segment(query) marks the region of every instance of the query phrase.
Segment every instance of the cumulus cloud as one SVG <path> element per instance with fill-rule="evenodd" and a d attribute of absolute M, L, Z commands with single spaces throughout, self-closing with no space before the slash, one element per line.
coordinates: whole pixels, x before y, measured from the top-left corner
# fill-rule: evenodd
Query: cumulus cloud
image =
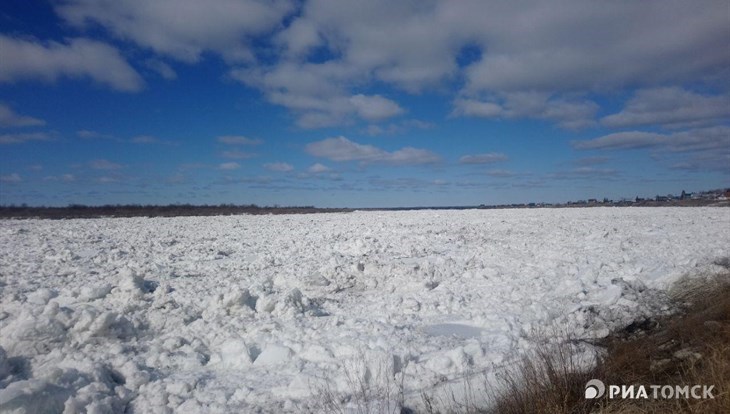
<path fill-rule="evenodd" d="M 105 159 L 97 159 L 89 162 L 89 167 L 96 170 L 117 170 L 123 168 L 122 164 L 115 163 Z"/>
<path fill-rule="evenodd" d="M 629 131 L 609 134 L 595 139 L 584 141 L 573 141 L 573 148 L 584 150 L 591 149 L 631 149 L 652 147 L 660 145 L 667 140 L 665 136 L 661 134 L 648 132 L 636 131 Z"/>
<path fill-rule="evenodd" d="M 130 139 L 130 142 L 136 144 L 151 144 L 160 143 L 161 141 L 157 138 L 153 136 L 145 135 L 139 135 L 141 136 L 136 136 Z"/>
<path fill-rule="evenodd" d="M 23 181 L 21 176 L 20 175 L 16 173 L 11 173 L 13 174 L 5 175 L 1 175 L 0 178 L 0 182 L 11 183 L 16 183 L 21 182 Z"/>
<path fill-rule="evenodd" d="M 52 141 L 55 139 L 52 134 L 47 133 L 43 132 L 37 132 L 35 133 L 26 133 L 4 134 L 0 135 L 0 145 L 16 144 L 20 144 L 32 141 Z"/>
<path fill-rule="evenodd" d="M 686 124 L 720 121 L 730 119 L 730 96 L 722 96 L 704 95 L 676 87 L 659 88 L 639 90 L 634 95 L 625 105 L 622 111 L 602 118 L 601 123 L 609 127 L 618 128 L 648 125 L 680 126 Z"/>
<path fill-rule="evenodd" d="M 573 169 L 565 171 L 560 171 L 548 175 L 548 178 L 563 180 L 570 180 L 593 179 L 600 178 L 609 179 L 613 179 L 620 174 L 617 170 L 608 168 L 582 167 L 578 167 Z"/>
<path fill-rule="evenodd" d="M 422 191 L 427 188 L 442 188 L 451 184 L 448 181 L 439 179 L 431 180 L 427 180 L 419 178 L 406 177 L 394 178 L 385 178 L 378 176 L 373 176 L 368 179 L 368 184 L 375 188 L 387 190 L 397 190 L 416 191 L 414 192 Z"/>
<path fill-rule="evenodd" d="M 116 177 L 108 176 L 102 176 L 97 178 L 96 177 L 95 181 L 101 184 L 107 184 L 121 182 L 120 178 Z"/>
<path fill-rule="evenodd" d="M 264 164 L 264 168 L 265 168 L 270 171 L 281 172 L 288 172 L 294 170 L 294 167 L 290 164 L 283 162 L 277 162 L 273 163 L 268 163 Z"/>
<path fill-rule="evenodd" d="M 145 61 L 145 65 L 150 69 L 160 75 L 163 79 L 168 80 L 172 80 L 177 79 L 177 73 L 173 70 L 171 66 L 164 62 L 160 60 L 156 59 L 149 59 Z"/>
<path fill-rule="evenodd" d="M 140 62 L 167 80 L 177 75 L 166 61 L 197 63 L 206 52 L 220 56 L 228 63 L 230 77 L 261 91 L 270 102 L 293 111 L 300 128 L 316 128 L 353 123 L 358 120 L 377 122 L 404 114 L 405 109 L 391 98 L 365 92 L 371 85 L 387 85 L 413 94 L 457 84 L 463 85 L 454 102 L 454 115 L 509 119 L 526 118 L 542 119 L 572 130 L 594 125 L 597 105 L 581 96 L 617 88 L 688 84 L 700 78 L 715 82 L 726 78 L 730 57 L 725 50 L 730 33 L 724 1 L 702 0 L 693 3 L 652 0 L 637 2 L 614 2 L 600 6 L 580 0 L 560 0 L 556 3 L 468 0 L 457 2 L 397 2 L 385 0 L 311 0 L 303 3 L 292 0 L 219 0 L 213 5 L 195 0 L 56 0 L 53 7 L 66 24 L 81 30 L 105 30 L 108 35 L 148 50 L 157 55 Z M 3 54 L 14 58 L 0 60 L 0 83 L 28 78 L 52 81 L 60 77 L 87 77 L 118 90 L 135 91 L 144 86 L 140 76 L 111 46 L 85 39 L 43 43 L 1 36 Z M 623 112 L 604 118 L 605 125 L 641 125 L 653 118 L 672 124 L 717 117 L 716 102 L 703 94 L 701 99 L 671 90 L 638 96 Z M 678 105 L 644 113 L 642 101 L 659 101 L 662 96 L 676 96 L 695 105 Z"/>
<path fill-rule="evenodd" d="M 721 151 L 717 152 L 713 151 L 709 151 L 700 153 L 678 162 L 676 162 L 670 166 L 671 169 L 678 170 L 683 170 L 688 172 L 709 171 L 715 171 L 730 175 L 730 151 Z"/>
<path fill-rule="evenodd" d="M 371 145 L 359 144 L 341 136 L 310 143 L 305 148 L 306 152 L 311 155 L 339 162 L 350 161 L 358 161 L 363 164 L 378 163 L 382 163 L 396 165 L 408 165 L 431 164 L 436 163 L 440 161 L 440 157 L 436 154 L 428 150 L 407 147 L 391 152 L 376 147 Z"/>
<path fill-rule="evenodd" d="M 352 95 L 351 88 L 380 82 L 413 93 L 442 86 L 455 79 L 465 80 L 454 110 L 460 115 L 507 118 L 532 117 L 557 123 L 564 128 L 577 129 L 593 125 L 597 106 L 590 101 L 574 97 L 573 93 L 600 92 L 613 88 L 687 82 L 702 76 L 708 78 L 722 76 L 730 62 L 730 55 L 724 52 L 730 32 L 723 3 L 711 0 L 690 4 L 653 0 L 633 3 L 619 2 L 600 7 L 578 0 L 561 0 L 559 6 L 537 2 L 506 3 L 474 0 L 457 2 L 408 2 L 395 4 L 385 0 L 363 2 L 355 0 L 313 0 L 305 3 L 288 26 L 276 35 L 274 41 L 282 52 L 265 68 L 233 70 L 232 76 L 249 85 L 262 89 L 270 101 L 297 112 L 299 125 L 308 127 L 329 126 L 348 119 L 336 109 L 344 107 Z M 537 93 L 551 97 L 535 109 L 517 94 Z"/>
<path fill-rule="evenodd" d="M 363 161 L 370 162 L 381 159 L 387 155 L 387 152 L 383 150 L 370 145 L 359 144 L 349 140 L 341 136 L 339 137 L 329 138 L 308 144 L 305 148 L 306 152 L 314 156 L 325 158 L 335 161 Z"/>
<path fill-rule="evenodd" d="M 0 48 L 4 57 L 0 60 L 0 82 L 14 82 L 24 80 L 38 80 L 53 82 L 62 77 L 77 78 L 88 78 L 96 82 L 124 92 L 135 92 L 141 90 L 144 85 L 142 78 L 126 61 L 116 49 L 104 43 L 82 38 L 70 39 L 66 43 L 52 42 L 42 43 L 0 35 Z"/>
<path fill-rule="evenodd" d="M 312 165 L 306 170 L 310 173 L 315 174 L 323 173 L 331 171 L 332 170 L 328 167 L 320 163 L 316 163 Z"/>
<path fill-rule="evenodd" d="M 406 111 L 394 101 L 379 95 L 369 95 L 361 94 L 349 95 L 345 84 L 354 79 L 359 71 L 355 67 L 326 62 L 321 64 L 284 62 L 278 65 L 254 70 L 246 69 L 235 69 L 230 72 L 231 77 L 249 86 L 261 90 L 271 103 L 285 107 L 296 115 L 296 122 L 299 127 L 307 129 L 320 128 L 348 124 L 357 119 L 373 122 L 382 121 L 402 114 Z"/>
<path fill-rule="evenodd" d="M 730 153 L 730 126 L 717 126 L 715 127 L 701 128 L 665 134 L 638 131 L 620 132 L 585 141 L 572 141 L 573 148 L 584 150 L 616 150 L 650 148 L 678 153 L 687 152 L 708 151 L 726 153 Z"/>
<path fill-rule="evenodd" d="M 76 181 L 76 177 L 72 174 L 62 174 L 64 175 L 56 176 L 47 176 L 43 178 L 43 180 L 57 182 L 55 181 L 67 182 L 71 182 Z"/>
<path fill-rule="evenodd" d="M 517 175 L 515 172 L 509 170 L 497 169 L 493 169 L 486 172 L 486 175 L 493 177 L 500 178 L 506 178 L 513 177 Z"/>
<path fill-rule="evenodd" d="M 225 163 L 221 163 L 219 166 L 219 169 L 224 170 L 235 170 L 240 168 L 240 164 L 239 164 L 235 162 L 229 162 Z"/>
<path fill-rule="evenodd" d="M 484 2 L 476 2 L 471 5 L 482 8 L 482 14 L 466 7 L 455 13 L 465 27 L 473 26 L 487 50 L 478 61 L 466 68 L 467 89 L 472 91 L 485 90 L 541 90 L 545 91 L 590 89 L 597 90 L 625 85 L 685 80 L 702 73 L 718 73 L 727 67 L 730 57 L 722 50 L 730 31 L 722 3 L 717 1 L 703 1 L 700 10 L 693 5 L 677 2 L 669 4 L 659 1 L 613 3 L 596 9 L 595 4 L 580 1 L 562 1 L 561 8 L 551 4 L 536 2 L 529 7 L 514 2 L 500 7 Z"/>
<path fill-rule="evenodd" d="M 259 139 L 253 139 L 243 136 L 219 136 L 217 139 L 218 142 L 228 145 L 248 145 L 250 146 L 259 145 L 263 142 Z"/>
<path fill-rule="evenodd" d="M 161 0 L 157 1 L 135 0 L 66 0 L 56 3 L 56 11 L 68 23 L 78 28 L 93 28 L 95 23 L 106 28 L 110 34 L 120 39 L 130 41 L 161 54 L 188 63 L 197 62 L 205 51 L 216 53 L 230 61 L 254 61 L 254 55 L 250 45 L 251 40 L 257 36 L 265 34 L 276 28 L 284 17 L 293 10 L 293 2 L 288 0 L 259 1 L 255 0 L 219 0 L 212 4 L 195 0 Z"/>
<path fill-rule="evenodd" d="M 388 135 L 393 135 L 407 132 L 408 131 L 413 128 L 421 128 L 417 125 L 412 127 L 405 122 L 399 123 L 390 123 L 386 125 L 371 124 L 367 126 L 364 132 L 371 136 Z M 428 123 L 429 127 L 423 127 L 422 129 L 430 128 L 433 125 Z"/>
<path fill-rule="evenodd" d="M 32 117 L 18 114 L 6 104 L 0 103 L 0 127 L 7 128 L 19 127 L 40 126 L 45 125 L 45 121 Z"/>
<path fill-rule="evenodd" d="M 224 158 L 234 159 L 238 159 L 240 160 L 253 158 L 257 156 L 257 154 L 238 150 L 230 150 L 228 151 L 224 151 L 220 154 Z"/>
<path fill-rule="evenodd" d="M 597 156 L 592 157 L 584 157 L 577 159 L 573 160 L 572 163 L 579 166 L 591 166 L 603 164 L 607 163 L 610 159 L 609 157 Z"/>
<path fill-rule="evenodd" d="M 491 101 L 469 98 L 459 98 L 454 101 L 453 116 L 470 116 L 488 118 L 500 118 L 505 119 L 528 118 L 543 119 L 557 123 L 561 127 L 567 129 L 579 129 L 595 125 L 595 115 L 599 108 L 596 103 L 588 100 L 568 100 L 564 98 L 551 98 L 549 94 L 534 92 L 514 92 L 500 95 L 500 99 L 495 99 Z"/>
<path fill-rule="evenodd" d="M 375 121 L 385 119 L 402 114 L 405 111 L 396 103 L 379 95 L 369 96 L 358 94 L 353 96 L 349 100 L 359 117 L 369 121 Z"/>
<path fill-rule="evenodd" d="M 110 139 L 114 138 L 111 135 L 99 133 L 100 132 L 89 130 L 79 130 L 75 133 L 79 138 L 86 139 Z"/>
<path fill-rule="evenodd" d="M 509 160 L 505 154 L 501 153 L 482 153 L 484 154 L 464 155 L 459 159 L 459 163 L 464 164 L 486 164 Z"/>

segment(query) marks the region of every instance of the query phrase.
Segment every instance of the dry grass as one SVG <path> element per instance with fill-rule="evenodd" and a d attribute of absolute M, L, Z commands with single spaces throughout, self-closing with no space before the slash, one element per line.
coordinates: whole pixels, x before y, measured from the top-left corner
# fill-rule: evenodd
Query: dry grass
<path fill-rule="evenodd" d="M 607 380 L 616 383 L 685 385 L 698 384 L 714 385 L 714 399 L 699 400 L 691 399 L 657 400 L 611 400 L 598 412 L 607 413 L 730 413 L 730 271 L 726 268 L 725 272 L 711 276 L 680 280 L 669 292 L 684 310 L 678 315 L 660 320 L 656 328 L 641 335 L 627 338 L 615 335 L 606 342 L 607 353 L 604 363 Z"/>
<path fill-rule="evenodd" d="M 317 406 L 312 408 L 317 412 L 332 414 L 397 414 L 402 412 L 404 405 L 404 390 L 403 383 L 405 367 L 396 366 L 392 358 L 368 360 L 363 352 L 358 358 L 350 361 L 342 366 L 345 390 L 338 390 L 331 378 L 325 378 L 314 386 L 314 392 L 317 396 Z"/>
<path fill-rule="evenodd" d="M 600 413 L 604 414 L 655 413 L 730 413 L 730 261 L 723 260 L 716 263 L 726 270 L 715 275 L 682 279 L 669 292 L 682 311 L 675 315 L 658 319 L 643 325 L 645 329 L 632 332 L 615 332 L 600 344 L 606 349 L 594 369 L 582 371 L 576 362 L 573 347 L 568 341 L 561 346 L 539 348 L 525 359 L 514 369 L 500 377 L 501 392 L 495 396 L 495 406 L 482 412 L 507 413 Z M 714 399 L 608 399 L 586 400 L 584 396 L 585 384 L 590 378 L 599 378 L 606 384 L 645 385 L 714 385 Z"/>
<path fill-rule="evenodd" d="M 580 362 L 573 346 L 569 342 L 554 346 L 542 345 L 525 356 L 514 369 L 506 371 L 498 376 L 501 392 L 494 396 L 495 404 L 489 412 L 512 414 L 527 413 L 555 413 L 589 412 L 595 401 L 584 399 L 584 387 L 587 381 L 597 376 L 599 368 L 586 370 L 584 364 Z"/>

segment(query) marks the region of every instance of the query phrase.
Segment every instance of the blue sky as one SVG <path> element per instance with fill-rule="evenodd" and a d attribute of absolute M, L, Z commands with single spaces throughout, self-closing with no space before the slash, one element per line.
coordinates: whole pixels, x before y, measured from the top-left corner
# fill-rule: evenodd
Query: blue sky
<path fill-rule="evenodd" d="M 561 201 L 608 197 L 614 199 L 726 187 L 730 180 L 730 23 L 727 1 L 603 1 L 565 0 L 549 2 L 317 0 L 313 1 L 79 0 L 45 1 L 5 0 L 0 7 L 0 204 L 54 205 L 124 203 L 227 203 L 366 207 L 463 205 Z"/>

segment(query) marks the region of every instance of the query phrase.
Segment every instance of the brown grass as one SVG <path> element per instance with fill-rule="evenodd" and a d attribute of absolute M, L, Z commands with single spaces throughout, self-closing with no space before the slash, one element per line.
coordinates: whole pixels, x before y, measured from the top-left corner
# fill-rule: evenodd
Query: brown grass
<path fill-rule="evenodd" d="M 730 261 L 724 260 L 716 263 L 726 269 L 722 273 L 704 277 L 685 278 L 676 283 L 669 293 L 682 311 L 673 316 L 660 318 L 643 325 L 644 330 L 615 332 L 599 344 L 606 348 L 595 368 L 587 371 L 581 369 L 575 358 L 574 344 L 568 342 L 556 347 L 541 347 L 528 356 L 513 370 L 507 372 L 500 377 L 500 393 L 495 396 L 495 406 L 479 412 L 510 413 L 600 413 L 604 414 L 655 413 L 730 413 Z M 644 385 L 714 385 L 714 399 L 697 400 L 693 399 L 609 399 L 585 400 L 584 395 L 585 383 L 592 378 L 597 378 L 607 384 Z"/>
<path fill-rule="evenodd" d="M 397 367 L 393 359 L 380 359 L 368 361 L 363 351 L 358 357 L 343 364 L 342 369 L 346 391 L 337 390 L 331 378 L 324 378 L 319 383 L 313 384 L 313 392 L 317 397 L 317 401 L 314 407 L 311 407 L 313 412 L 332 414 L 393 414 L 402 413 L 404 406 L 404 388 L 403 384 L 405 367 Z"/>

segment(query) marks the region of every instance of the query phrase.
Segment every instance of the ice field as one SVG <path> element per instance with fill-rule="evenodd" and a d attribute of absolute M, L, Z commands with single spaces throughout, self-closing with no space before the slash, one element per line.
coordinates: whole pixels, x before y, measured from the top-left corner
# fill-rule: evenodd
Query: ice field
<path fill-rule="evenodd" d="M 459 378 L 465 372 L 500 370 L 530 347 L 530 334 L 543 327 L 558 326 L 583 338 L 601 337 L 644 316 L 668 310 L 663 291 L 681 276 L 715 271 L 714 259 L 730 256 L 730 208 L 594 208 L 570 209 L 371 212 L 299 215 L 63 220 L 0 220 L 0 411 L 55 412 L 278 412 L 314 410 L 324 382 L 334 391 L 348 392 L 348 375 L 358 375 L 358 362 L 372 365 L 366 375 L 374 377 L 379 365 L 405 386 L 407 400 L 417 400 L 421 392 Z"/>

